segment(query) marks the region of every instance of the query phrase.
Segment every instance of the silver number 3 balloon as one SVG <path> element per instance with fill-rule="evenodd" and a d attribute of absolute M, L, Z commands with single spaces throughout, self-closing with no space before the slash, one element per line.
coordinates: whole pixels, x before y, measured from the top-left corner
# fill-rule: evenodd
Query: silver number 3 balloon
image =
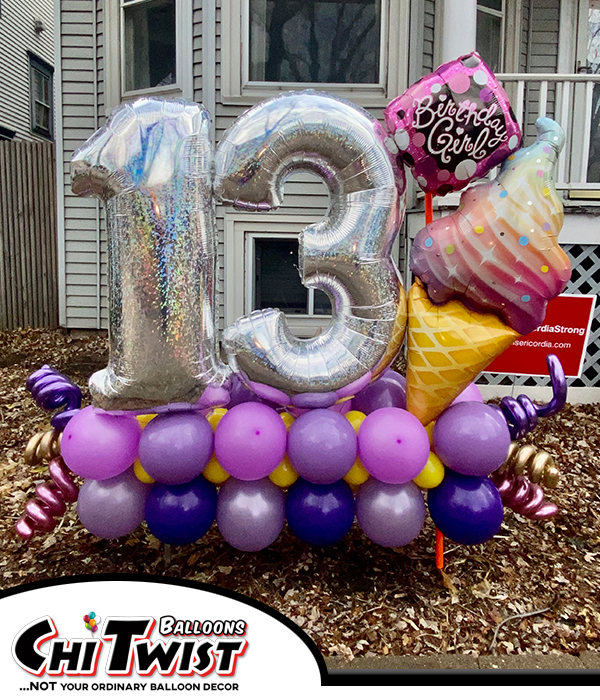
<path fill-rule="evenodd" d="M 390 364 L 400 347 L 406 323 L 406 297 L 390 254 L 404 211 L 404 172 L 391 162 L 384 145 L 385 133 L 377 121 L 362 109 L 329 95 L 309 91 L 284 94 L 250 109 L 226 133 L 217 151 L 214 194 L 222 202 L 247 210 L 268 210 L 281 205 L 285 180 L 295 170 L 309 170 L 321 176 L 329 187 L 331 206 L 327 216 L 300 234 L 299 262 L 304 285 L 325 291 L 332 301 L 333 319 L 329 328 L 316 338 L 302 341 L 291 334 L 281 311 L 270 309 L 253 312 L 225 330 L 223 339 L 231 367 L 256 392 L 281 403 L 307 407 L 326 406 L 357 391 Z M 226 380 L 229 369 L 218 360 L 215 314 L 216 231 L 211 186 L 213 154 L 208 134 L 209 114 L 193 103 L 145 98 L 116 109 L 108 122 L 72 157 L 72 191 L 101 197 L 106 203 L 109 258 L 109 315 L 110 354 L 108 367 L 92 376 L 90 384 L 95 404 L 108 410 L 137 409 L 160 405 L 189 405 Z"/>

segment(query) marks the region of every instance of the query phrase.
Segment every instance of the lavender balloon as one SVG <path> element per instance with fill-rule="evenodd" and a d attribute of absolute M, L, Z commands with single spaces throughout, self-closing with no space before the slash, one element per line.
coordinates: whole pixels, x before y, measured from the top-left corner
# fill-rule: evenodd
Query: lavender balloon
<path fill-rule="evenodd" d="M 114 416 L 94 407 L 88 406 L 76 414 L 68 423 L 64 431 L 61 444 L 61 454 L 68 467 L 76 474 L 85 478 L 100 480 L 111 478 L 123 472 L 132 465 L 138 453 L 141 429 L 137 420 L 131 415 Z"/>
<path fill-rule="evenodd" d="M 213 431 L 206 418 L 198 412 L 175 412 L 158 416 L 150 421 L 144 430 L 139 445 L 139 457 L 144 470 L 157 482 L 172 485 L 187 483 L 198 476 L 208 463 L 213 451 Z"/>
<path fill-rule="evenodd" d="M 430 448 L 428 434 L 417 418 L 405 410 L 391 407 L 378 409 L 365 418 L 359 430 L 358 438 L 359 456 L 365 469 L 378 480 L 391 484 L 400 484 L 410 481 L 417 476 L 425 466 L 429 457 Z"/>
<path fill-rule="evenodd" d="M 403 377 L 397 373 L 390 370 L 379 379 L 370 384 L 353 398 L 353 409 L 360 411 L 368 415 L 377 409 L 389 407 L 406 408 L 406 382 Z"/>
<path fill-rule="evenodd" d="M 228 410 L 219 423 L 215 436 L 215 454 L 220 465 L 233 477 L 247 481 L 253 481 L 268 476 L 281 462 L 285 453 L 287 434 L 285 425 L 275 410 L 265 405 L 257 403 L 242 403 Z"/>
<path fill-rule="evenodd" d="M 483 398 L 479 389 L 475 383 L 471 383 L 466 389 L 461 392 L 457 398 L 453 401 L 451 405 L 455 405 L 455 404 L 469 401 L 483 403 Z"/>
<path fill-rule="evenodd" d="M 509 430 L 502 413 L 495 407 L 471 401 L 455 404 L 442 413 L 435 423 L 433 434 L 435 452 L 444 464 L 459 473 L 471 476 L 485 476 L 493 472 L 504 463 L 507 458 L 511 440 Z"/>
<path fill-rule="evenodd" d="M 114 477 L 100 481 L 96 480 L 86 480 L 80 490 L 77 505 L 78 515 L 85 528 L 92 534 L 98 537 L 108 539 L 118 538 L 128 534 L 138 527 L 145 518 L 145 503 L 152 487 L 139 481 L 135 475 L 133 469 L 128 470 Z"/>
<path fill-rule="evenodd" d="M 366 535 L 376 543 L 386 547 L 399 547 L 407 545 L 419 535 L 423 527 L 426 510 L 422 493 L 414 483 L 410 482 L 403 484 L 387 484 L 371 478 L 359 487 L 356 497 L 356 513 L 358 524 Z"/>
<path fill-rule="evenodd" d="M 314 484 L 331 484 L 343 478 L 353 466 L 357 455 L 357 441 L 356 434 L 350 423 L 343 415 L 327 409 L 315 409 L 300 416 L 291 426 L 288 437 L 288 454 L 290 461 L 301 477 Z"/>
<path fill-rule="evenodd" d="M 285 517 L 285 498 L 283 492 L 267 478 L 254 481 L 246 481 L 230 478 L 221 486 L 217 506 L 217 524 L 222 535 L 229 544 L 242 551 L 258 551 L 267 547 L 275 541 L 283 528 Z"/>

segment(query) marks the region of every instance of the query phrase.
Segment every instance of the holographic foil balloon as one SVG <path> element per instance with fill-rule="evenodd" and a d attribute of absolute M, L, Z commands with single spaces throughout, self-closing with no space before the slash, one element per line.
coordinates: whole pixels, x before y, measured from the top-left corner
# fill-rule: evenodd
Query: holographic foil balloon
<path fill-rule="evenodd" d="M 324 333 L 310 340 L 299 340 L 291 334 L 282 312 L 276 309 L 259 310 L 241 318 L 224 332 L 224 344 L 232 369 L 251 385 L 273 386 L 272 398 L 283 403 L 296 395 L 334 392 L 372 373 L 373 378 L 389 366 L 403 338 L 406 316 L 404 291 L 390 252 L 402 219 L 404 204 L 404 174 L 391 160 L 384 146 L 385 132 L 376 119 L 354 105 L 322 93 L 309 91 L 283 94 L 254 107 L 240 117 L 226 133 L 217 150 L 215 192 L 220 201 L 248 211 L 267 211 L 281 205 L 286 177 L 299 170 L 311 171 L 323 178 L 330 192 L 331 206 L 326 218 L 305 228 L 299 236 L 299 267 L 304 286 L 325 291 L 332 301 L 333 323 Z"/>
<path fill-rule="evenodd" d="M 72 189 L 75 194 L 97 196 L 106 204 L 109 262 L 109 315 L 110 354 L 108 367 L 90 377 L 90 386 L 95 405 L 108 410 L 137 409 L 176 402 L 194 403 L 211 383 L 220 383 L 225 371 L 218 358 L 214 325 L 214 291 L 216 256 L 216 233 L 211 191 L 212 148 L 209 133 L 210 116 L 201 106 L 188 102 L 143 98 L 117 108 L 104 126 L 75 153 L 72 160 Z"/>

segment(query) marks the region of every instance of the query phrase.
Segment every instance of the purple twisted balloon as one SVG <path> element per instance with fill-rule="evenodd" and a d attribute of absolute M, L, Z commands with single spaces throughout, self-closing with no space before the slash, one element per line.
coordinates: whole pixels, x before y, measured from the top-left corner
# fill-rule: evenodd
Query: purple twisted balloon
<path fill-rule="evenodd" d="M 546 362 L 549 370 L 553 392 L 553 397 L 548 404 L 541 406 L 536 406 L 527 395 L 521 394 L 517 398 L 505 397 L 501 401 L 501 410 L 507 422 L 512 440 L 519 440 L 536 427 L 539 417 L 548 417 L 556 414 L 563 408 L 567 397 L 567 387 L 565 375 L 561 363 L 556 355 L 547 355 Z"/>
<path fill-rule="evenodd" d="M 36 531 L 51 532 L 57 525 L 55 518 L 63 515 L 66 511 L 66 502 L 71 503 L 77 500 L 79 490 L 61 457 L 57 457 L 49 462 L 49 472 L 52 480 L 39 484 L 36 488 L 36 497 L 28 501 L 25 507 L 25 513 L 16 524 L 15 528 L 18 535 L 23 539 L 29 539 Z"/>
<path fill-rule="evenodd" d="M 533 520 L 547 519 L 555 516 L 559 508 L 555 504 L 545 501 L 544 491 L 540 486 L 529 481 L 525 476 L 508 473 L 501 474 L 494 472 L 490 477 L 495 484 L 502 498 L 503 504 L 519 514 Z"/>
<path fill-rule="evenodd" d="M 81 405 L 82 396 L 79 388 L 65 376 L 48 365 L 43 365 L 40 369 L 31 374 L 26 383 L 26 387 L 31 393 L 37 404 L 45 410 L 50 411 L 62 407 L 66 409 L 51 418 L 52 427 L 62 431 L 68 422 L 78 411 Z"/>

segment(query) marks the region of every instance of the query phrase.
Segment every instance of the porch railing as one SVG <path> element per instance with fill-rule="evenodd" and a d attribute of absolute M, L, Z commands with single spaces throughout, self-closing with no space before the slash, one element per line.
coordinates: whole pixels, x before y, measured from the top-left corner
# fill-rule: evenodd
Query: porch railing
<path fill-rule="evenodd" d="M 557 172 L 557 188 L 569 191 L 570 195 L 585 196 L 585 192 L 600 196 L 600 74 L 567 74 L 521 73 L 496 75 L 507 91 L 516 116 L 526 136 L 528 128 L 539 116 L 550 116 L 562 125 L 567 135 L 566 144 L 559 158 Z M 590 181 L 589 175 L 592 140 L 595 134 L 598 141 L 592 151 L 594 163 L 598 165 L 598 181 Z M 592 129 L 598 132 L 592 135 Z"/>

